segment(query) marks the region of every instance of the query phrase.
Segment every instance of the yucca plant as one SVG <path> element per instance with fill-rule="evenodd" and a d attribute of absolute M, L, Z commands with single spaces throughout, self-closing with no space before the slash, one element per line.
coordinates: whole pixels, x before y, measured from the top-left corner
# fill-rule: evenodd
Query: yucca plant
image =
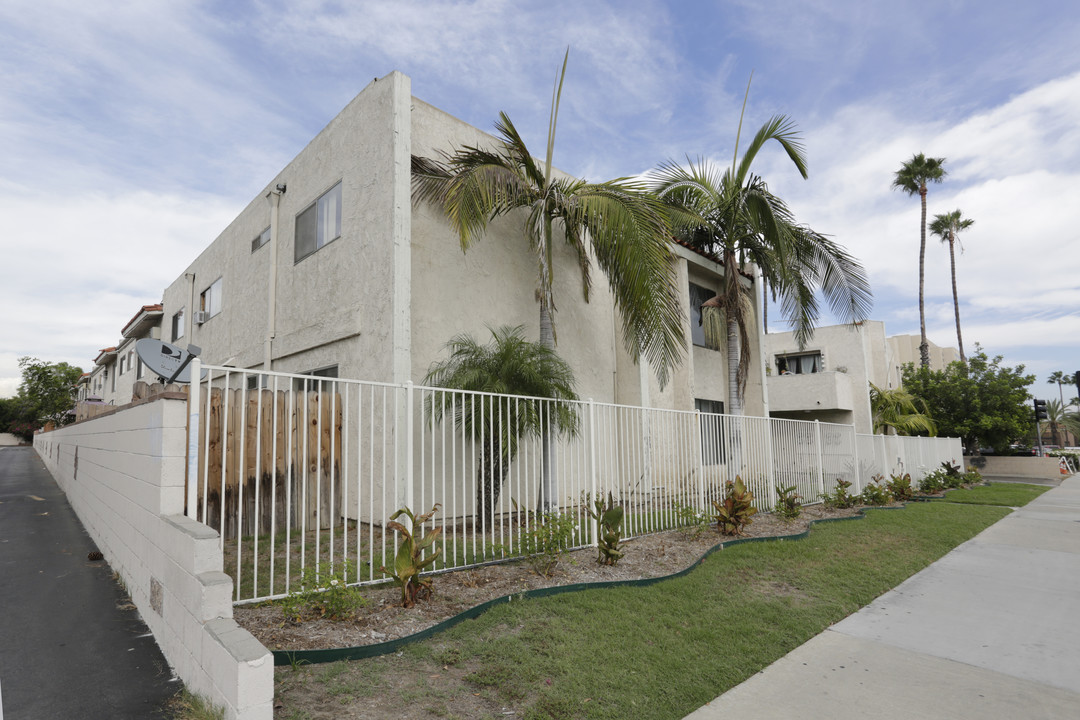
<path fill-rule="evenodd" d="M 416 517 L 408 507 L 401 508 L 392 515 L 386 527 L 399 533 L 402 539 L 397 550 L 392 571 L 384 566 L 380 568 L 381 572 L 391 577 L 396 585 L 402 588 L 402 607 L 409 608 L 415 605 L 416 601 L 429 596 L 432 590 L 432 582 L 430 578 L 421 578 L 419 573 L 432 564 L 441 552 L 441 547 L 429 552 L 441 532 L 441 528 L 435 528 L 425 533 L 423 527 L 442 506 L 436 503 L 428 513 Z M 411 527 L 407 528 L 395 520 L 402 515 L 408 516 Z"/>
<path fill-rule="evenodd" d="M 735 482 L 726 482 L 726 492 L 723 501 L 712 500 L 715 511 L 714 518 L 717 523 L 717 528 L 721 534 L 735 536 L 741 535 L 745 527 L 752 523 L 752 516 L 757 513 L 757 509 L 753 505 L 753 493 L 747 489 L 740 477 L 736 476 Z"/>
<path fill-rule="evenodd" d="M 587 508 L 589 515 L 597 521 L 598 533 L 598 564 L 615 566 L 625 553 L 619 551 L 624 513 L 622 506 L 615 506 L 612 494 L 609 492 L 606 508 L 603 498 L 594 499 L 593 508 Z"/>

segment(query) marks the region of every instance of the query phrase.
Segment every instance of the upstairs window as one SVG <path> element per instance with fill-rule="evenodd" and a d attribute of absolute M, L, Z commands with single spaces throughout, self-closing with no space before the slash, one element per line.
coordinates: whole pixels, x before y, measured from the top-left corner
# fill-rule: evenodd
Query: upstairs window
<path fill-rule="evenodd" d="M 175 342 L 184 336 L 185 329 L 184 326 L 184 309 L 182 309 L 172 316 L 171 327 L 171 342 Z"/>
<path fill-rule="evenodd" d="M 270 238 L 270 228 L 268 227 L 252 240 L 251 246 L 251 250 L 253 253 L 269 242 Z"/>
<path fill-rule="evenodd" d="M 705 337 L 702 320 L 702 304 L 716 296 L 716 292 L 691 282 L 689 286 L 689 298 L 692 342 L 694 346 L 707 347 Z"/>
<path fill-rule="evenodd" d="M 776 367 L 779 375 L 798 374 L 806 374 L 822 372 L 823 368 L 822 360 L 820 351 L 812 353 L 807 353 L 781 356 L 777 356 L 776 361 Z"/>
<path fill-rule="evenodd" d="M 341 183 L 339 182 L 316 201 L 297 216 L 295 227 L 295 246 L 294 261 L 298 262 L 339 237 L 341 233 Z"/>
<path fill-rule="evenodd" d="M 206 318 L 210 318 L 220 313 L 222 306 L 222 278 L 219 278 L 200 294 L 200 310 L 206 314 Z"/>

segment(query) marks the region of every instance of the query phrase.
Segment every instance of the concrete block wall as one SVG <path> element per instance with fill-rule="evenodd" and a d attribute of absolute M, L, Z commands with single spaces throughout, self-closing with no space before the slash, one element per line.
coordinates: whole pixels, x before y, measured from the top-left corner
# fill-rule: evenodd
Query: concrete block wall
<path fill-rule="evenodd" d="M 161 398 L 123 408 L 113 413 L 35 436 L 35 447 L 104 556 L 123 580 L 130 595 L 172 667 L 191 691 L 202 694 L 224 709 L 229 720 L 271 720 L 273 700 L 273 661 L 271 653 L 232 619 L 233 580 L 223 572 L 223 557 L 216 531 L 183 515 L 186 456 L 186 400 L 182 396 Z"/>

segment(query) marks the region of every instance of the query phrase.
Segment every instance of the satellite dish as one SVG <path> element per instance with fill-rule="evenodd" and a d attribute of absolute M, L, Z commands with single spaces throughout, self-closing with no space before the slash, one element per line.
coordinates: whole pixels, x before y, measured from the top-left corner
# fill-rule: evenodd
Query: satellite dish
<path fill-rule="evenodd" d="M 135 347 L 137 355 L 148 368 L 157 374 L 166 382 L 191 383 L 191 372 L 188 364 L 202 349 L 189 344 L 188 350 L 184 350 L 163 341 L 150 338 L 145 338 L 137 341 Z M 205 378 L 208 372 L 203 368 L 200 380 Z"/>

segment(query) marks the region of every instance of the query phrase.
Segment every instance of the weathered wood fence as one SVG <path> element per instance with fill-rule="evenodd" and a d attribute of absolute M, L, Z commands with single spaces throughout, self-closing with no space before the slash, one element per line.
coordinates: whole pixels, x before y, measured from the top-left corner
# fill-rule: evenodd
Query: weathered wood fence
<path fill-rule="evenodd" d="M 313 530 L 329 527 L 332 513 L 341 509 L 342 407 L 338 392 L 253 390 L 213 388 L 201 397 L 199 438 L 198 493 L 199 519 L 229 538 L 284 530 L 287 521 L 295 530 Z"/>

